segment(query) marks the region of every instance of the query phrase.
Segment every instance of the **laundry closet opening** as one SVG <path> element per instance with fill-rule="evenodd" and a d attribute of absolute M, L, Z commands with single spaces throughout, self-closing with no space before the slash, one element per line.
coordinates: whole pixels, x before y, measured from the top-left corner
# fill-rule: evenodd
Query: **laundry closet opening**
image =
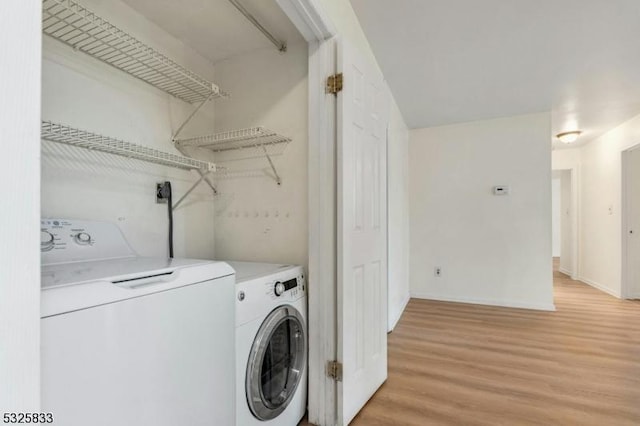
<path fill-rule="evenodd" d="M 307 173 L 308 120 L 307 43 L 275 1 L 245 1 L 240 4 L 271 36 L 271 40 L 229 0 L 162 2 L 143 0 L 109 1 L 83 0 L 80 5 L 124 32 L 123 41 L 128 36 L 154 50 L 151 55 L 161 66 L 151 65 L 151 59 L 138 55 L 133 42 L 127 41 L 117 52 L 109 50 L 113 39 L 101 38 L 99 28 L 82 36 L 82 30 L 101 23 L 78 21 L 63 6 L 68 2 L 49 0 L 43 1 L 43 58 L 42 103 L 43 132 L 42 159 L 42 217 L 87 218 L 117 223 L 136 252 L 143 256 L 167 256 L 167 206 L 156 203 L 156 183 L 171 181 L 174 201 L 181 199 L 173 212 L 175 257 L 308 264 Z M 111 148 L 120 142 L 132 151 L 141 146 L 152 150 L 150 159 Z M 91 145 L 99 135 L 106 138 L 110 151 Z M 77 33 L 60 30 L 71 23 L 79 28 Z M 161 156 L 179 156 L 178 164 Z M 68 137 L 80 134 L 84 139 Z"/>
<path fill-rule="evenodd" d="M 275 0 L 187 0 L 178 2 L 146 0 L 42 0 L 43 59 L 42 66 L 41 249 L 44 281 L 41 312 L 42 404 L 66 425 L 86 425 L 95 413 L 108 411 L 100 424 L 204 424 L 247 425 L 270 419 L 282 424 L 297 424 L 306 413 L 308 358 L 306 279 L 308 264 L 308 149 L 309 131 L 308 44 Z M 91 317 L 73 316 L 76 310 Z"/>

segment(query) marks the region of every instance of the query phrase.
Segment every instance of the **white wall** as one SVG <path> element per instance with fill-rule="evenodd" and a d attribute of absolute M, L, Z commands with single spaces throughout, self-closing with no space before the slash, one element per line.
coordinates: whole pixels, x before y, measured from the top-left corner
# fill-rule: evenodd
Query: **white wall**
<path fill-rule="evenodd" d="M 137 253 L 147 256 L 164 256 L 168 254 L 166 205 L 155 204 L 155 183 L 170 179 L 176 200 L 198 179 L 196 173 L 106 155 L 44 142 L 42 149 L 42 216 L 51 216 L 103 220 L 118 223 Z M 175 153 L 170 136 L 193 107 L 123 73 L 46 37 L 44 42 L 42 118 Z M 91 0 L 83 4 L 206 78 L 213 78 L 213 66 L 203 58 L 120 1 L 107 2 Z M 212 191 L 203 184 L 174 213 L 174 241 L 176 257 L 214 258 L 214 204 Z M 188 128 L 192 133 L 211 127 L 214 107 L 212 102 Z"/>
<path fill-rule="evenodd" d="M 224 165 L 240 169 L 247 168 L 261 172 L 258 177 L 238 177 L 219 181 L 216 216 L 216 255 L 222 259 L 302 264 L 306 267 L 308 262 L 308 180 L 307 176 L 308 128 L 308 64 L 307 43 L 288 46 L 287 52 L 283 54 L 272 48 L 253 52 L 217 63 L 215 69 L 218 84 L 232 93 L 231 99 L 220 102 L 216 110 L 215 129 L 221 131 L 257 126 L 263 126 L 293 139 L 281 156 L 272 157 L 283 184 L 279 187 L 272 177 L 266 176 L 260 171 L 265 170 L 271 175 L 271 170 L 265 158 Z"/>
<path fill-rule="evenodd" d="M 554 177 L 552 181 L 552 255 L 554 257 L 561 257 L 562 235 L 561 219 L 562 215 L 561 210 L 561 177 Z"/>
<path fill-rule="evenodd" d="M 388 165 L 388 236 L 389 240 L 388 253 L 388 329 L 392 330 L 400 318 L 410 298 L 409 277 L 409 240 L 410 236 L 409 223 L 409 171 L 408 167 L 409 151 L 409 131 L 397 106 L 392 103 L 389 130 L 387 167 Z"/>
<path fill-rule="evenodd" d="M 564 170 L 560 171 L 561 177 L 560 202 L 561 240 L 560 261 L 559 270 L 564 273 L 570 276 L 574 274 L 573 267 L 574 269 L 574 249 L 573 232 L 574 228 L 573 195 L 571 170 Z"/>
<path fill-rule="evenodd" d="M 552 170 L 566 170 L 578 167 L 580 162 L 580 149 L 563 149 L 561 150 L 552 150 Z"/>
<path fill-rule="evenodd" d="M 580 149 L 580 230 L 579 234 L 580 244 L 580 279 L 602 290 L 618 297 L 621 295 L 621 250 L 622 205 L 621 201 L 622 181 L 622 170 L 621 166 L 622 152 L 640 142 L 640 114 Z"/>
<path fill-rule="evenodd" d="M 15 2 L 0 2 L 0 72 L 0 127 L 3 131 L 0 161 L 0 180 L 5 186 L 2 196 L 0 260 L 0 413 L 11 412 L 38 412 L 40 402 L 40 372 L 39 368 L 40 324 L 39 320 L 40 304 L 40 256 L 38 239 L 40 176 L 39 172 L 40 128 L 39 118 L 41 44 L 41 1 L 24 0 Z"/>
<path fill-rule="evenodd" d="M 553 301 L 551 255 L 551 167 L 550 118 L 548 114 L 531 115 L 416 130 L 410 132 L 410 179 L 411 253 L 410 276 L 412 297 L 549 310 L 554 309 Z M 510 185 L 510 196 L 494 196 L 491 189 L 496 185 Z M 442 277 L 434 277 L 434 267 L 442 267 Z"/>

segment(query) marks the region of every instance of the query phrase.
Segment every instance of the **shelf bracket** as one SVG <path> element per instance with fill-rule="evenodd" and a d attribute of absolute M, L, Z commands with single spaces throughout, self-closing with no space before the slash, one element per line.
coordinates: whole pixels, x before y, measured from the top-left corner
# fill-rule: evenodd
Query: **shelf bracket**
<path fill-rule="evenodd" d="M 265 155 L 274 174 L 276 181 L 277 185 L 281 185 L 281 179 L 278 173 L 271 158 L 266 149 L 263 145 L 262 147 Z"/>
<path fill-rule="evenodd" d="M 186 191 L 181 198 L 172 205 L 172 210 L 175 210 L 193 191 L 203 181 L 207 182 L 210 187 L 214 190 L 214 193 L 218 193 L 217 192 L 214 186 L 208 181 L 207 177 L 213 170 L 211 170 L 205 173 L 201 170 L 198 170 L 199 174 L 201 175 L 199 179 L 192 185 L 190 189 Z"/>
<path fill-rule="evenodd" d="M 280 52 L 287 52 L 287 44 L 280 41 L 274 36 L 237 0 L 227 0 L 243 15 L 272 43 L 273 43 Z"/>
<path fill-rule="evenodd" d="M 172 141 L 174 141 L 175 142 L 181 132 L 184 128 L 193 118 L 202 107 L 213 98 L 216 93 L 212 93 L 195 108 L 192 112 L 186 119 L 179 127 L 176 131 L 172 137 Z"/>
<path fill-rule="evenodd" d="M 219 194 L 215 186 L 209 179 L 209 174 L 216 169 L 213 169 L 206 173 L 204 172 L 200 169 L 196 169 L 196 170 L 202 178 L 194 185 L 194 187 L 198 185 L 200 182 L 204 180 L 204 181 L 212 190 L 214 195 L 215 195 Z M 178 151 L 182 153 L 183 155 L 188 156 L 188 155 L 184 150 L 179 147 L 181 146 L 176 145 L 174 140 L 174 145 Z M 178 200 L 182 202 L 182 199 Z"/>
<path fill-rule="evenodd" d="M 218 195 L 218 192 L 216 188 L 213 183 L 209 180 L 209 173 L 204 173 L 202 170 L 198 169 L 198 173 L 202 176 L 200 177 L 204 177 L 204 181 L 212 190 L 214 194 L 214 195 Z"/>

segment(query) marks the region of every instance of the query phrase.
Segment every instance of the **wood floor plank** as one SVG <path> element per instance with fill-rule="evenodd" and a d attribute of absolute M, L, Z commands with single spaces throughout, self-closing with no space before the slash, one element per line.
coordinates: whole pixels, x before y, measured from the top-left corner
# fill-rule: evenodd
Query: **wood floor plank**
<path fill-rule="evenodd" d="M 640 301 L 622 301 L 556 271 L 554 281 L 556 313 L 411 299 L 396 329 L 389 336 L 389 378 L 351 424 L 357 426 L 418 425 L 640 425 Z"/>

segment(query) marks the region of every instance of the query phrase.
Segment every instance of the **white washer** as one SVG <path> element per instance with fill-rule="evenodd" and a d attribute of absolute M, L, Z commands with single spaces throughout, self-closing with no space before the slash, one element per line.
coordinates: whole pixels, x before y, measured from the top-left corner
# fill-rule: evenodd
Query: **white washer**
<path fill-rule="evenodd" d="M 274 426 L 296 426 L 304 416 L 306 410 L 307 390 L 307 309 L 306 284 L 302 267 L 298 266 L 240 262 L 228 262 L 236 272 L 236 297 L 237 405 L 237 426 L 265 425 Z"/>
<path fill-rule="evenodd" d="M 235 346 L 234 271 L 226 263 L 198 260 L 137 257 L 116 225 L 102 222 L 56 219 L 45 219 L 41 221 L 42 277 L 41 303 L 42 359 L 42 410 L 53 413 L 56 424 L 68 426 L 122 426 L 235 425 Z"/>

